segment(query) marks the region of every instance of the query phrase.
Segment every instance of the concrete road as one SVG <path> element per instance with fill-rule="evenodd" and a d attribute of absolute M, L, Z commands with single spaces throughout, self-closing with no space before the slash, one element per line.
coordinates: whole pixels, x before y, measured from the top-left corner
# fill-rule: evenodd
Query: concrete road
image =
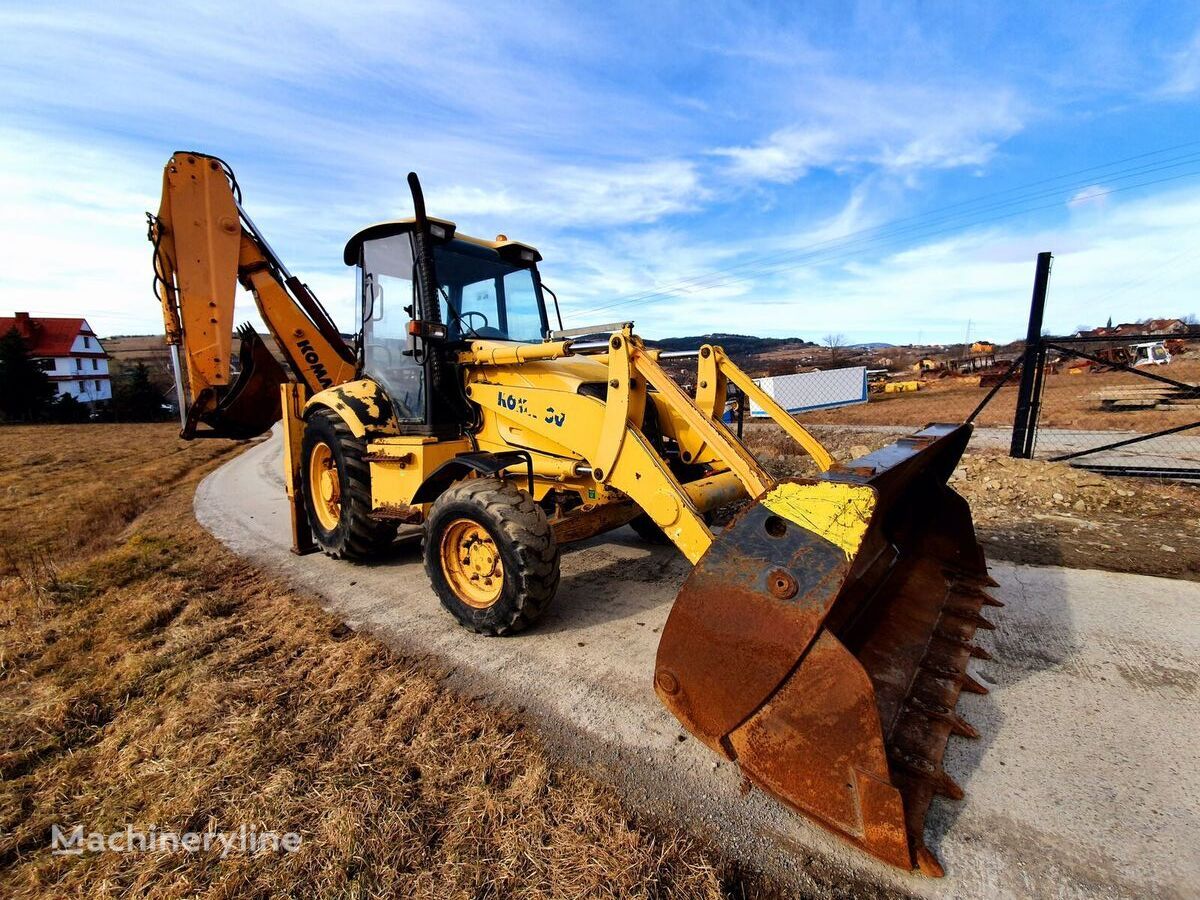
<path fill-rule="evenodd" d="M 972 666 L 976 678 L 993 689 L 988 696 L 964 695 L 958 709 L 983 735 L 978 741 L 952 738 L 945 766 L 968 794 L 963 802 L 936 800 L 930 816 L 930 838 L 948 873 L 941 881 L 899 872 L 860 853 L 755 791 L 740 793 L 738 772 L 685 735 L 652 693 L 651 674 L 657 638 L 688 565 L 672 548 L 646 548 L 627 528 L 566 550 L 559 597 L 539 627 L 530 633 L 502 639 L 475 636 L 459 629 L 428 588 L 415 542 L 399 546 L 393 560 L 368 566 L 290 553 L 278 438 L 273 436 L 214 472 L 201 485 L 194 501 L 198 520 L 231 548 L 320 596 L 332 612 L 408 654 L 426 655 L 450 669 L 451 684 L 471 696 L 520 708 L 533 718 L 558 753 L 618 787 L 633 804 L 666 821 L 676 821 L 730 854 L 816 895 L 894 893 L 933 897 L 1200 897 L 1200 585 L 1146 577 L 996 564 L 992 568 L 1007 608 L 990 611 L 999 629 L 977 635 L 996 660 Z"/>

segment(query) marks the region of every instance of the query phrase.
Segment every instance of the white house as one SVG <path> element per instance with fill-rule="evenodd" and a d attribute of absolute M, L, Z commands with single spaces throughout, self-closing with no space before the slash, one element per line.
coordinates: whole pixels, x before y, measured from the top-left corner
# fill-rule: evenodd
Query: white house
<path fill-rule="evenodd" d="M 80 401 L 87 403 L 111 399 L 112 393 L 107 354 L 84 318 L 69 318 L 31 317 L 27 312 L 18 312 L 12 317 L 0 317 L 0 334 L 5 334 L 14 328 L 25 338 L 31 349 L 31 354 L 55 385 L 57 395 L 70 394 Z"/>

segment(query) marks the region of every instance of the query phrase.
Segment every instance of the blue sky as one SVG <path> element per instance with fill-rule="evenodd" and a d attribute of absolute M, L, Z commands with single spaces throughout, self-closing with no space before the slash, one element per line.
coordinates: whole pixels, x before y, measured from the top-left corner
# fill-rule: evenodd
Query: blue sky
<path fill-rule="evenodd" d="M 438 4 L 8 3 L 0 11 L 0 182 L 1 310 L 86 315 L 100 334 L 160 332 L 142 213 L 157 206 L 162 165 L 175 148 L 204 150 L 227 159 L 238 173 L 248 209 L 292 270 L 308 281 L 346 328 L 352 320 L 353 276 L 340 260 L 345 239 L 361 225 L 410 213 L 404 174 L 421 173 L 430 211 L 474 235 L 505 233 L 542 249 L 544 279 L 559 292 L 568 326 L 631 318 L 648 337 L 716 331 L 906 342 L 1020 337 L 1038 250 L 1056 252 L 1047 324 L 1054 332 L 1113 319 L 1200 313 L 1200 8 L 1193 4 L 602 4 L 446 6 Z M 238 315 L 253 317 L 252 300 L 242 297 Z"/>

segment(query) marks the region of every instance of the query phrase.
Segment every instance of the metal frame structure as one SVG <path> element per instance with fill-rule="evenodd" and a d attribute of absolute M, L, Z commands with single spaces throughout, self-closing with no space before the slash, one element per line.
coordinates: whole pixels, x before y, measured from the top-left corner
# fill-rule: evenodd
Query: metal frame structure
<path fill-rule="evenodd" d="M 1048 354 L 1052 351 L 1062 356 L 1083 359 L 1175 388 L 1200 398 L 1200 387 L 1153 372 L 1105 359 L 1081 349 L 1081 345 L 1096 344 L 1098 338 L 1042 335 L 1042 327 L 1052 256 L 1048 251 L 1038 255 L 1024 354 L 992 389 L 967 421 L 972 421 L 1017 370 L 1021 372 L 1010 450 L 1011 457 L 1031 459 L 1035 454 Z M 1200 418 L 1196 421 L 1129 438 L 1122 438 L 1098 446 L 1047 457 L 1051 461 L 1069 462 L 1075 466 L 1104 474 L 1144 476 L 1178 479 L 1200 479 L 1200 462 L 1194 467 L 1127 464 L 1105 464 L 1090 462 L 1086 458 L 1095 454 L 1137 445 L 1156 439 L 1200 428 Z M 1163 340 L 1164 335 L 1134 334 L 1119 336 L 1113 339 L 1121 344 Z"/>

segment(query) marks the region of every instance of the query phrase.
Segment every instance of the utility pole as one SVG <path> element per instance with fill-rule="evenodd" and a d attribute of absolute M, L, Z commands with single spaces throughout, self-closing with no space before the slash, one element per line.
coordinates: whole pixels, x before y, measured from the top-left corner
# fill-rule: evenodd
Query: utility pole
<path fill-rule="evenodd" d="M 1040 374 L 1043 363 L 1043 354 L 1041 341 L 1045 304 L 1053 254 L 1047 251 L 1038 254 L 1035 275 L 1016 410 L 1010 447 L 1010 456 L 1016 458 L 1031 458 L 1035 434 L 1039 399 L 1036 395 L 1040 384 Z"/>

